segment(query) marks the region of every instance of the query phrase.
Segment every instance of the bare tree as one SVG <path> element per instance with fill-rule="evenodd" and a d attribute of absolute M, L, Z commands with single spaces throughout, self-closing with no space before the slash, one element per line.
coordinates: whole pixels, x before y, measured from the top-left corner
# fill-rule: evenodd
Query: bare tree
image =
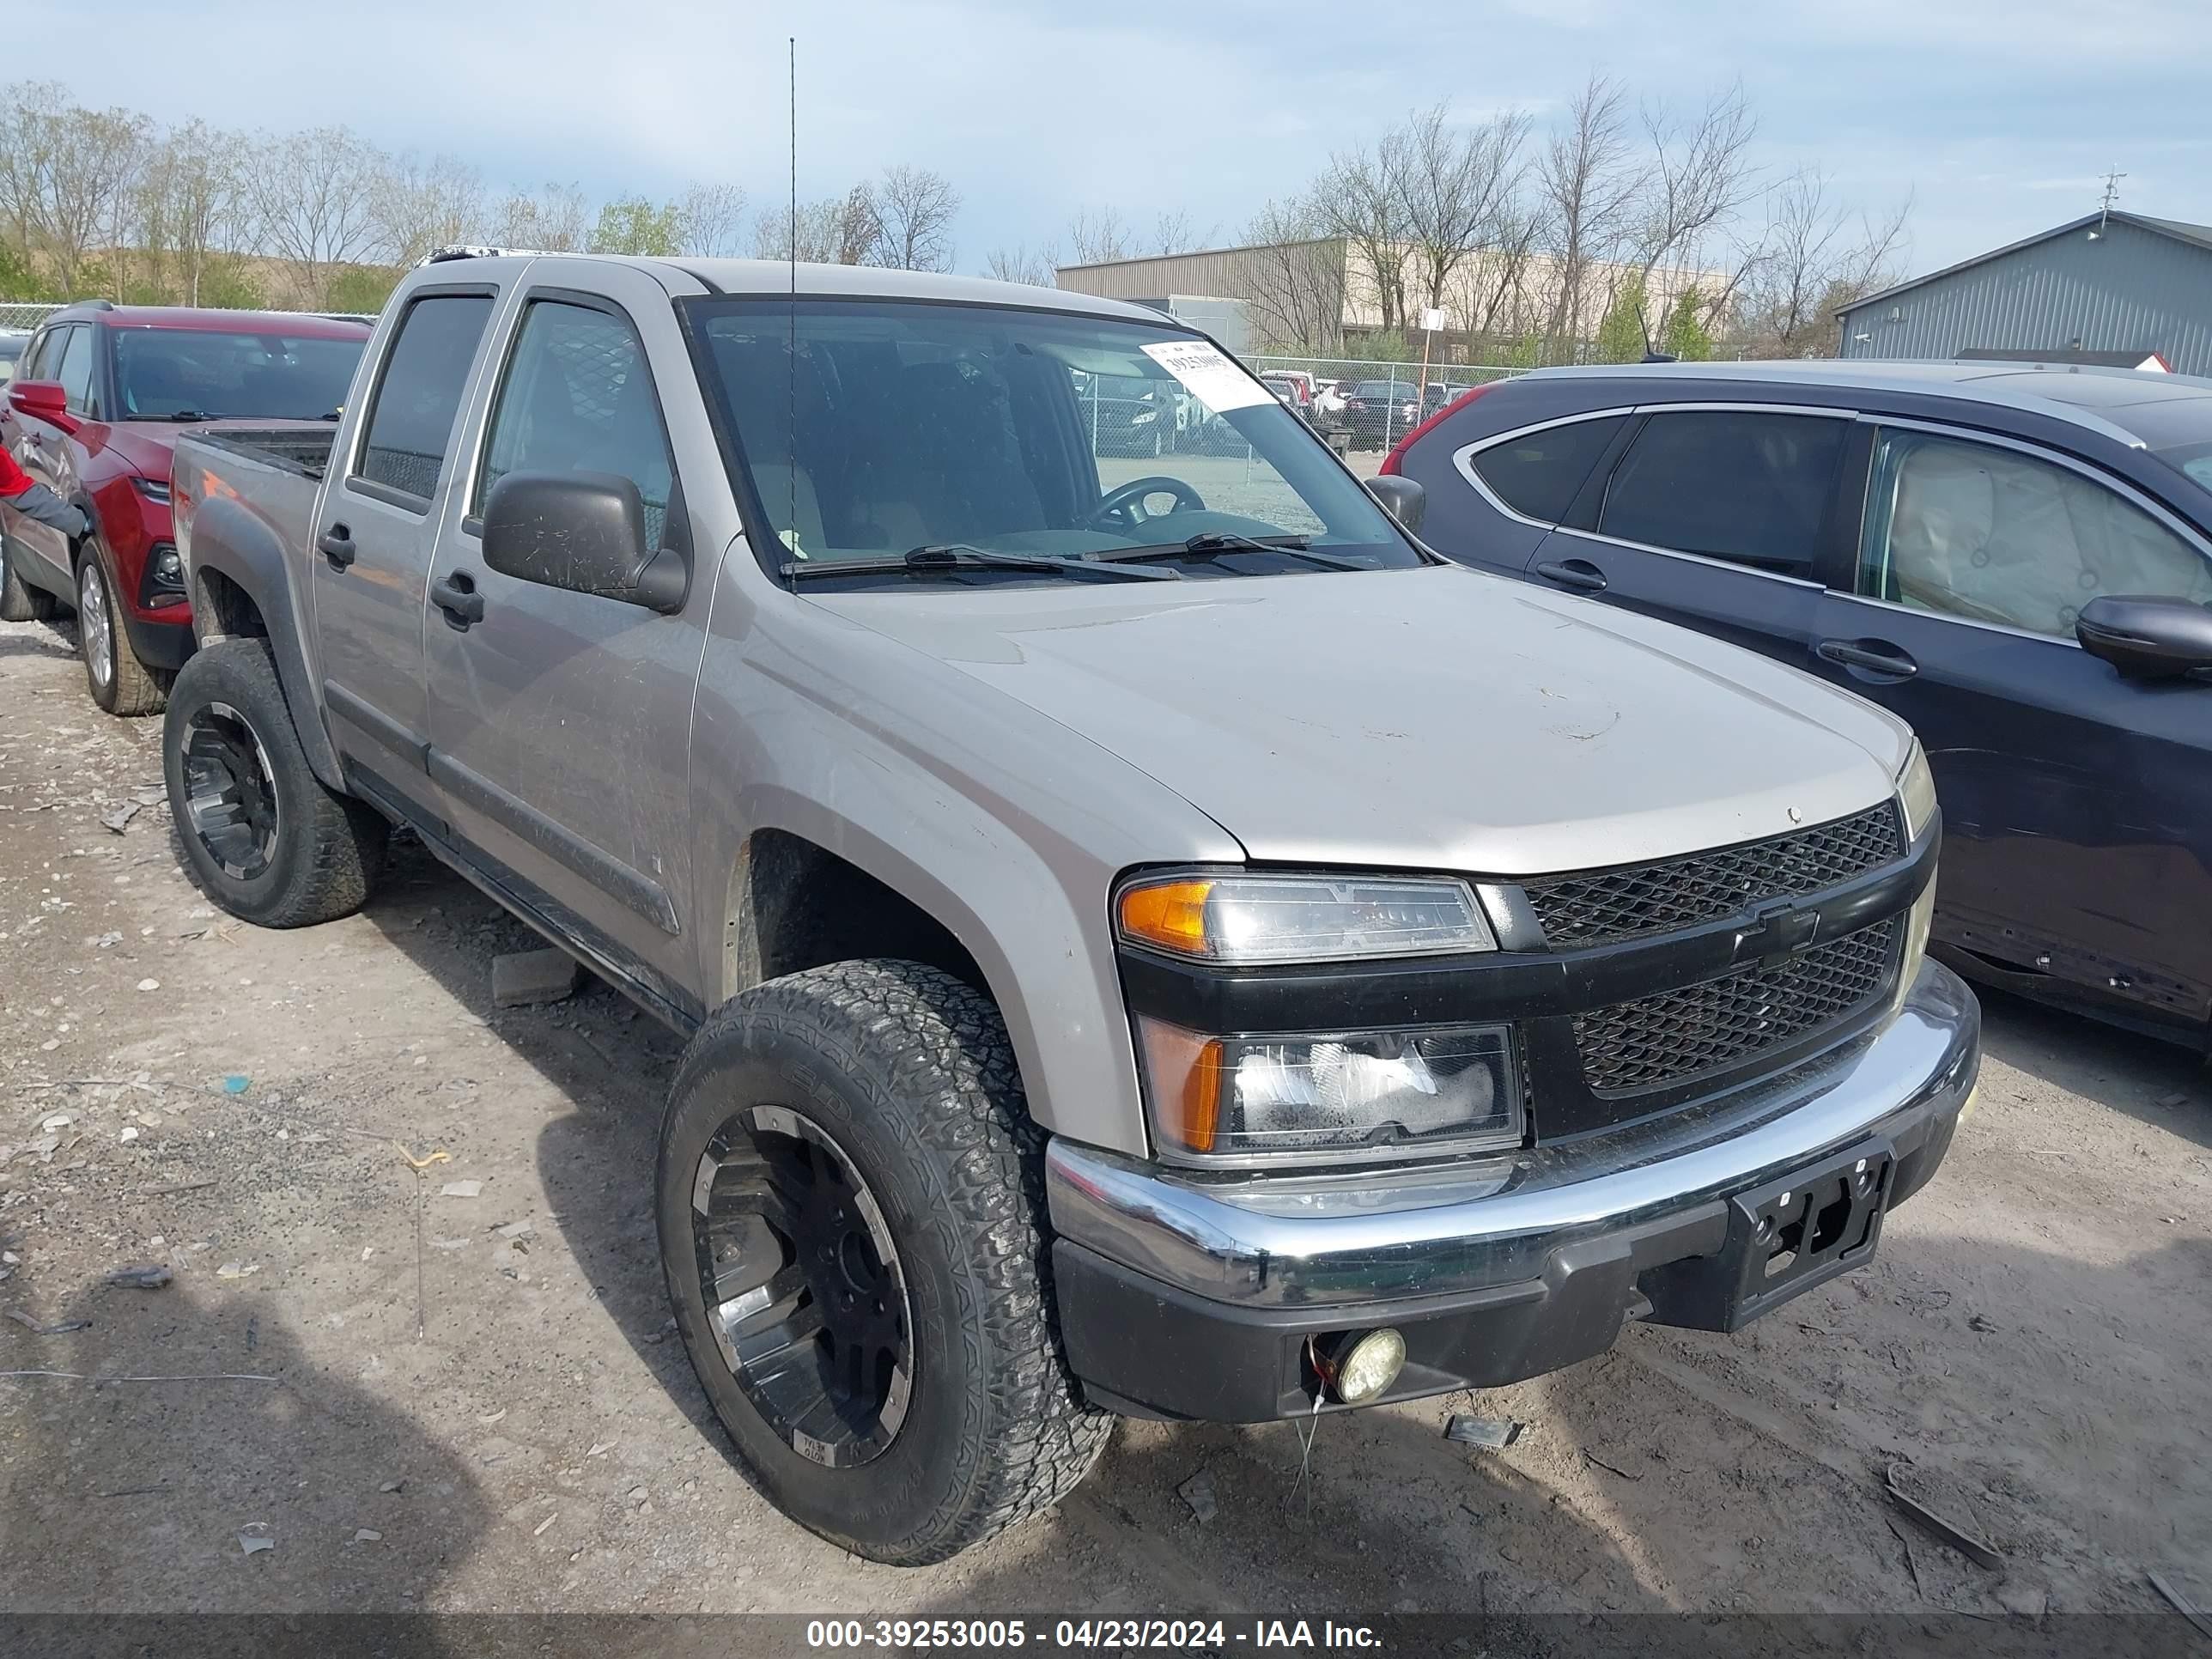
<path fill-rule="evenodd" d="M 1553 262 L 1552 304 L 1546 327 L 1553 351 L 1585 330 L 1594 294 L 1594 269 L 1616 258 L 1633 228 L 1636 206 L 1644 191 L 1647 169 L 1639 164 L 1629 134 L 1626 94 L 1618 82 L 1594 74 L 1568 107 L 1564 123 L 1554 131 L 1535 166 L 1536 191 L 1544 228 L 1539 240 Z"/>
<path fill-rule="evenodd" d="M 1179 209 L 1157 215 L 1151 250 L 1158 256 L 1165 257 L 1194 251 L 1206 246 L 1215 240 L 1217 227 L 1209 226 L 1204 232 L 1199 232 L 1187 210 Z"/>
<path fill-rule="evenodd" d="M 1008 247 L 994 248 L 985 259 L 986 274 L 999 280 L 1042 287 L 1055 287 L 1059 260 L 1057 248 L 1050 242 L 1033 250 L 1024 242 Z"/>
<path fill-rule="evenodd" d="M 313 309 L 329 307 L 331 287 L 342 266 L 358 263 L 380 250 L 382 236 L 374 204 L 386 167 L 385 157 L 344 127 L 326 127 L 263 141 L 247 165 L 247 193 L 261 244 L 288 267 L 300 301 Z"/>
<path fill-rule="evenodd" d="M 120 242 L 135 212 L 134 192 L 154 129 L 147 118 L 120 109 L 96 111 L 76 106 L 58 82 L 34 82 L 11 87 L 0 130 L 0 209 L 13 224 L 19 244 L 45 261 L 52 282 L 64 294 L 75 295 L 91 276 L 99 254 Z"/>
<path fill-rule="evenodd" d="M 1837 346 L 1832 318 L 1837 310 L 1896 281 L 1912 203 L 1910 197 L 1881 216 L 1856 211 L 1835 199 L 1827 175 L 1815 167 L 1794 172 L 1770 193 L 1764 234 L 1746 253 L 1726 301 L 1733 298 L 1741 348 L 1763 356 L 1798 357 L 1832 355 Z"/>
<path fill-rule="evenodd" d="M 770 259 L 796 258 L 807 263 L 858 264 L 866 262 L 879 235 L 879 224 L 872 187 L 865 182 L 854 185 L 844 196 L 799 204 L 795 231 L 790 209 L 780 207 L 763 213 L 755 222 L 754 244 L 756 257 Z"/>
<path fill-rule="evenodd" d="M 949 270 L 953 259 L 950 230 L 961 206 L 961 197 L 946 178 L 929 169 L 900 165 L 886 168 L 871 194 L 877 234 L 866 262 L 897 269 L 937 271 Z"/>
<path fill-rule="evenodd" d="M 507 196 L 491 217 L 488 228 L 489 240 L 498 246 L 548 252 L 576 252 L 585 249 L 594 219 L 586 198 L 578 185 L 548 183 L 538 192 L 514 191 Z"/>
<path fill-rule="evenodd" d="M 439 247 L 469 244 L 484 234 L 483 182 L 476 168 L 450 155 L 439 154 L 424 161 L 408 155 L 388 161 L 378 170 L 369 204 L 386 260 L 410 267 Z"/>
<path fill-rule="evenodd" d="M 1340 346 L 1346 309 L 1346 263 L 1340 243 L 1328 234 L 1321 216 L 1310 200 L 1297 199 L 1269 202 L 1245 228 L 1250 316 L 1260 343 L 1326 355 Z"/>
<path fill-rule="evenodd" d="M 166 133 L 154 148 L 139 185 L 141 239 L 155 268 L 173 264 L 173 292 L 187 305 L 198 306 L 211 257 L 234 237 L 241 206 L 240 160 L 248 146 L 240 136 L 212 129 L 197 118 Z"/>
<path fill-rule="evenodd" d="M 1685 117 L 1660 104 L 1646 105 L 1641 117 L 1651 153 L 1638 225 L 1634 232 L 1642 271 L 1647 276 L 1661 263 L 1690 257 L 1710 232 L 1735 216 L 1756 193 L 1756 179 L 1748 155 L 1758 125 L 1740 81 L 1717 91 L 1695 115 Z"/>
<path fill-rule="evenodd" d="M 1073 263 L 1080 264 L 1107 263 L 1130 258 L 1132 234 L 1127 223 L 1111 205 L 1078 213 L 1067 227 L 1067 240 L 1073 251 Z"/>
<path fill-rule="evenodd" d="M 1527 226 L 1527 215 L 1516 212 L 1516 200 L 1526 170 L 1525 151 L 1531 124 L 1524 112 L 1509 112 L 1478 126 L 1459 131 L 1448 124 L 1446 105 L 1440 103 L 1413 117 L 1405 135 L 1404 163 L 1398 174 L 1403 228 L 1412 246 L 1417 293 L 1425 306 L 1443 309 L 1453 297 L 1456 280 L 1471 260 L 1509 242 Z"/>
<path fill-rule="evenodd" d="M 733 256 L 740 251 L 747 201 L 746 191 L 734 184 L 694 185 L 678 204 L 684 252 L 695 257 L 713 258 Z"/>
<path fill-rule="evenodd" d="M 1334 156 L 1312 191 L 1311 208 L 1324 234 L 1343 239 L 1350 264 L 1363 290 L 1354 297 L 1372 302 L 1384 331 L 1404 328 L 1407 319 L 1407 280 L 1413 251 L 1406 209 L 1406 176 L 1410 160 L 1407 134 L 1401 129 L 1385 132 L 1371 149 L 1361 148 Z"/>

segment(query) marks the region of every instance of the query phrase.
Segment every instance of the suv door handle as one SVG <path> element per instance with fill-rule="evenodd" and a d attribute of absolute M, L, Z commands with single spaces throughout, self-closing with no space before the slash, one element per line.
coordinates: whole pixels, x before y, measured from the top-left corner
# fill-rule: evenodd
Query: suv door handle
<path fill-rule="evenodd" d="M 1593 592 L 1603 591 L 1607 586 L 1607 579 L 1600 568 L 1585 559 L 1575 558 L 1561 562 L 1549 562 L 1540 563 L 1534 567 L 1537 574 L 1557 584 L 1578 590 Z"/>
<path fill-rule="evenodd" d="M 476 591 L 473 577 L 466 571 L 456 571 L 431 586 L 428 593 L 433 603 L 445 613 L 449 624 L 459 631 L 483 619 L 485 608 L 482 596 Z"/>
<path fill-rule="evenodd" d="M 333 568 L 342 570 L 351 565 L 357 556 L 357 550 L 346 525 L 334 522 L 318 539 L 318 550 L 327 558 Z"/>
<path fill-rule="evenodd" d="M 1821 641 L 1816 647 L 1816 654 L 1828 662 L 1899 680 L 1912 678 L 1917 672 L 1917 663 L 1908 653 L 1881 641 L 1864 643 L 1832 639 Z"/>

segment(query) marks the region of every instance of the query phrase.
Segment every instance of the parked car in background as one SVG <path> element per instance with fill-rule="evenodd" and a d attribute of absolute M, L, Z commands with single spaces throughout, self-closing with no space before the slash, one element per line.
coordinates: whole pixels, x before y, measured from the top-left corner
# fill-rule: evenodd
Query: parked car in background
<path fill-rule="evenodd" d="M 168 464 L 179 428 L 234 419 L 335 419 L 369 331 L 365 323 L 290 313 L 115 306 L 101 301 L 61 309 L 41 322 L 7 392 L 0 437 L 25 471 L 84 511 L 90 528 L 76 542 L 0 506 L 7 560 L 27 590 L 28 616 L 73 606 L 90 691 L 100 708 L 120 715 L 160 709 L 167 682 L 191 647 L 190 614 L 171 527 Z"/>
<path fill-rule="evenodd" d="M 897 270 L 550 255 L 443 262 L 401 282 L 336 429 L 191 434 L 173 464 L 179 528 L 203 647 L 179 674 L 161 737 L 168 799 L 191 874 L 228 911 L 274 927 L 328 921 L 363 902 L 392 822 L 687 1038 L 660 1129 L 653 1202 L 675 1324 L 713 1410 L 772 1502 L 848 1551 L 905 1565 L 943 1559 L 1051 1506 L 1097 1458 L 1114 1416 L 1258 1423 L 1519 1379 L 1601 1352 L 1629 1319 L 1729 1331 L 1874 1255 L 1886 1212 L 1936 1175 L 1977 1080 L 1978 1012 L 1955 975 L 1921 959 L 1941 829 L 1927 769 L 1902 722 L 1733 647 L 1455 568 L 1409 538 L 1419 491 L 1401 477 L 1362 483 L 1229 356 L 1156 311 L 1072 293 Z M 1085 441 L 1091 381 L 1171 380 L 1245 442 L 1242 463 L 1115 464 Z"/>
<path fill-rule="evenodd" d="M 1121 457 L 1158 457 L 1178 449 L 1190 418 L 1188 404 L 1173 384 L 1164 380 L 1085 374 L 1078 386 L 1079 413 L 1088 422 L 1097 454 Z"/>
<path fill-rule="evenodd" d="M 1335 380 L 1322 379 L 1315 382 L 1315 406 L 1321 423 L 1326 426 L 1340 424 L 1345 412 L 1346 398 L 1342 383 Z"/>
<path fill-rule="evenodd" d="M 1259 374 L 1259 380 L 1287 408 L 1310 424 L 1314 422 L 1315 415 L 1310 376 L 1268 370 Z"/>
<path fill-rule="evenodd" d="M 1426 486 L 1428 538 L 1439 550 L 1480 567 L 1668 620 L 1752 647 L 1869 697 L 1911 721 L 1926 746 L 1944 808 L 1947 838 L 1936 941 L 1954 963 L 1988 981 L 2203 1046 L 2212 1030 L 2212 380 L 2128 371 L 1976 363 L 1686 364 L 1547 371 L 1479 388 L 1400 447 L 1383 466 Z"/>
<path fill-rule="evenodd" d="M 22 354 L 30 339 L 30 331 L 27 330 L 0 330 L 0 386 L 3 386 L 13 378 Z"/>
<path fill-rule="evenodd" d="M 1354 447 L 1389 447 L 1421 420 L 1420 402 L 1412 382 L 1384 380 L 1358 381 L 1350 389 L 1346 400 L 1345 422 Z"/>

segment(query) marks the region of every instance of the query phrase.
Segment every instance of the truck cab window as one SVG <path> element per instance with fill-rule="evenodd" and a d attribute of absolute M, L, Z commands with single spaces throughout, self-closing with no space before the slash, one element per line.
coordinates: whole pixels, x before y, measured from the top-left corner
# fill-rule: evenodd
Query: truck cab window
<path fill-rule="evenodd" d="M 2112 489 L 2063 466 L 2006 448 L 1905 430 L 1884 430 L 1879 439 L 1860 562 L 1859 590 L 1863 594 L 1943 614 L 2070 640 L 2081 608 L 2100 595 L 2152 594 L 2212 602 L 2212 560 Z"/>
<path fill-rule="evenodd" d="M 1780 574 L 1804 575 L 1810 570 L 1848 424 L 1840 419 L 1750 410 L 1698 410 L 1659 413 L 1652 416 L 1613 472 L 1600 521 L 1601 534 L 1640 544 L 1717 558 Z"/>
<path fill-rule="evenodd" d="M 523 317 L 492 416 L 484 460 L 471 507 L 479 514 L 492 487 L 507 472 L 605 472 L 628 477 L 637 485 L 643 503 L 647 547 L 659 547 L 674 477 L 671 452 L 641 343 L 627 322 L 596 308 L 556 301 L 532 301 Z"/>
<path fill-rule="evenodd" d="M 384 372 L 369 410 L 366 439 L 354 473 L 359 479 L 426 501 L 435 494 L 447 448 L 474 356 L 494 305 L 490 295 L 430 295 L 410 304 L 387 355 Z"/>

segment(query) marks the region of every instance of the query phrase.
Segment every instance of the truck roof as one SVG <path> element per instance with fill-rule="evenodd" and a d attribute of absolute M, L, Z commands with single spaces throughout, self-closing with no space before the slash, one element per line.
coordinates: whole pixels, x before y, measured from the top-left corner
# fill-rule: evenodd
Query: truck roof
<path fill-rule="evenodd" d="M 455 274 L 450 266 L 477 257 L 502 264 L 538 259 L 588 260 L 645 270 L 664 278 L 678 272 L 720 294 L 772 297 L 796 291 L 803 297 L 839 296 L 930 300 L 1044 309 L 1183 327 L 1156 308 L 1073 292 L 973 276 L 859 266 L 738 258 L 659 258 L 514 251 L 472 256 L 456 253 L 431 268 L 447 278 Z"/>
<path fill-rule="evenodd" d="M 45 321 L 92 320 L 111 327 L 142 327 L 234 333 L 276 331 L 296 337 L 347 339 L 365 338 L 370 330 L 368 321 L 318 313 L 267 310 L 121 305 L 102 302 L 78 302 L 54 311 Z"/>

